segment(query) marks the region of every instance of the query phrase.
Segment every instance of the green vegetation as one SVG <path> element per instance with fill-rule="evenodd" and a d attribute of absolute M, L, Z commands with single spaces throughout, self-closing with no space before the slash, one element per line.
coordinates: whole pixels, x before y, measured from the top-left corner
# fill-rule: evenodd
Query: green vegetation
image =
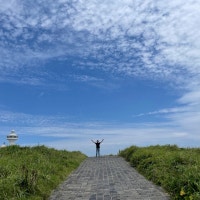
<path fill-rule="evenodd" d="M 65 180 L 68 175 L 87 157 L 80 152 L 70 152 L 63 150 L 57 150 L 43 146 L 30 147 L 8 146 L 10 147 L 1 148 L 0 151 L 0 200 L 43 200 L 48 199 L 52 190 L 56 188 L 61 182 Z"/>
<path fill-rule="evenodd" d="M 120 152 L 119 155 L 125 158 L 134 167 L 149 180 L 162 187 L 170 194 L 172 199 L 177 200 L 200 200 L 200 148 L 179 148 L 175 145 L 169 145 L 161 146 L 157 146 L 142 147 L 132 146 Z"/>

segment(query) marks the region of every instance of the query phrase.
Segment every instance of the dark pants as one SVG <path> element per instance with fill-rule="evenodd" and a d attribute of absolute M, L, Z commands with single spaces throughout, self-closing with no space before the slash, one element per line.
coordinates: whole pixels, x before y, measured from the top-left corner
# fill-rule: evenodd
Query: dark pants
<path fill-rule="evenodd" d="M 98 156 L 99 158 L 100 154 L 100 148 L 96 148 L 96 158 Z"/>

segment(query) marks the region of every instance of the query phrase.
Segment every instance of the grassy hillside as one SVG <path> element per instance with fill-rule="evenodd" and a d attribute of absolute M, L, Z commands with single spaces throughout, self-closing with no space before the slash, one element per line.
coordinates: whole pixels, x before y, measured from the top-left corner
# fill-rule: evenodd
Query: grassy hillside
<path fill-rule="evenodd" d="M 1 148 L 0 151 L 0 200 L 18 200 L 16 199 L 25 200 L 37 200 L 48 199 L 49 196 L 52 190 L 72 172 L 86 157 L 86 156 L 79 152 L 58 151 L 58 150 L 48 148 L 44 146 L 29 147 L 9 146 L 10 147 Z"/>
<path fill-rule="evenodd" d="M 161 186 L 171 195 L 172 199 L 181 200 L 200 200 L 200 148 L 179 148 L 175 145 L 171 146 L 167 145 L 165 146 L 158 146 L 140 147 L 132 146 L 120 152 L 120 156 L 124 157 L 134 167 L 142 174 L 148 179 L 156 184 Z"/>

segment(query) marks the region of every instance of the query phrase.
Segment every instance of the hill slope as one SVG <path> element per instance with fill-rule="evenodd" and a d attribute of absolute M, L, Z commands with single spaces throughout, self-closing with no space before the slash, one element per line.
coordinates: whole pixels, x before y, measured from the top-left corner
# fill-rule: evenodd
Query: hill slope
<path fill-rule="evenodd" d="M 44 199 L 48 199 L 49 196 L 52 190 L 70 174 L 74 169 L 78 167 L 81 162 L 87 157 L 80 152 L 70 152 L 63 150 L 57 150 L 43 146 L 30 147 L 8 146 L 10 147 L 1 148 L 0 151 L 0 200 L 7 199 L 21 200 L 30 199 L 35 200 Z"/>
<path fill-rule="evenodd" d="M 142 147 L 132 146 L 120 152 L 120 156 L 124 157 L 128 161 L 130 162 L 132 166 L 136 168 L 139 172 L 152 181 L 158 185 L 162 186 L 167 192 L 171 195 L 172 199 L 181 200 L 181 199 L 190 200 L 199 200 L 200 198 L 200 148 L 180 148 L 175 145 L 169 145 L 161 146 L 157 145 L 157 146 Z"/>

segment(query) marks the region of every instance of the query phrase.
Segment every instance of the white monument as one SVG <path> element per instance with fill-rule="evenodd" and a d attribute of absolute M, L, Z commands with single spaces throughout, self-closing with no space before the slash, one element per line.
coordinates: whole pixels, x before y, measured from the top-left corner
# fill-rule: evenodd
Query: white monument
<path fill-rule="evenodd" d="M 15 143 L 18 138 L 18 137 L 14 130 L 12 130 L 8 136 L 7 134 L 7 139 L 9 143 L 9 145 L 15 145 Z"/>

